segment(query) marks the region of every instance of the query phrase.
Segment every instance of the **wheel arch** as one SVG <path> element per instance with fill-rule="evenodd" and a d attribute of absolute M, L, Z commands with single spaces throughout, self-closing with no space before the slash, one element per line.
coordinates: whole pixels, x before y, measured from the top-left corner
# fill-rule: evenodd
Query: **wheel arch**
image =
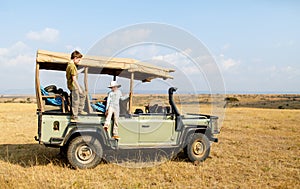
<path fill-rule="evenodd" d="M 88 127 L 84 126 L 82 127 L 74 127 L 66 136 L 64 140 L 63 146 L 66 147 L 67 147 L 72 140 L 77 137 L 80 136 L 88 135 L 89 136 L 96 137 L 102 145 L 106 144 L 105 141 L 105 136 L 103 134 L 103 130 L 99 129 L 101 128 L 93 127 Z"/>
<path fill-rule="evenodd" d="M 185 133 L 183 137 L 182 146 L 182 148 L 185 148 L 191 140 L 194 135 L 194 134 L 199 133 L 206 135 L 208 127 L 206 126 L 192 126 L 194 127 L 187 128 Z"/>

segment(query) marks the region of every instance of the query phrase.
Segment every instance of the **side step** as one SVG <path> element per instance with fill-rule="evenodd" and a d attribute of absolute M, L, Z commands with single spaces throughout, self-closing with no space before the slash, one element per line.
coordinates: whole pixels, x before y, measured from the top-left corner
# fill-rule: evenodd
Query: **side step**
<path fill-rule="evenodd" d="M 103 128 L 104 134 L 105 132 L 106 137 L 108 140 L 108 141 L 110 144 L 114 149 L 118 149 L 118 140 L 113 138 L 112 139 L 108 131 L 104 129 Z"/>
<path fill-rule="evenodd" d="M 51 137 L 50 140 L 50 144 L 52 144 L 59 145 L 63 142 L 64 138 L 59 138 Z"/>

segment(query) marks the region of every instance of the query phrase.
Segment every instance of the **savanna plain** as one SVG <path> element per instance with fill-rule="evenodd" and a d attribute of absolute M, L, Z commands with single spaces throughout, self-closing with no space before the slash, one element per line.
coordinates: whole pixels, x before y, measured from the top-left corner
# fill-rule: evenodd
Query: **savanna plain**
<path fill-rule="evenodd" d="M 212 144 L 210 157 L 201 163 L 192 163 L 185 159 L 179 158 L 158 163 L 154 166 L 139 168 L 135 168 L 103 162 L 94 169 L 88 170 L 75 170 L 70 168 L 65 159 L 58 155 L 60 150 L 48 148 L 38 144 L 33 138 L 37 132 L 36 104 L 27 98 L 20 103 L 16 103 L 11 100 L 4 99 L 0 105 L 0 188 L 300 188 L 300 137 L 299 133 L 300 123 L 300 112 L 298 108 L 300 102 L 298 97 L 282 98 L 273 95 L 243 96 L 236 95 L 233 99 L 225 109 L 225 118 L 222 124 L 221 132 L 218 136 L 220 142 Z M 204 102 L 202 110 L 194 107 L 193 103 L 183 103 L 183 109 L 193 112 L 210 113 L 210 108 Z M 240 99 L 237 102 L 234 98 Z"/>

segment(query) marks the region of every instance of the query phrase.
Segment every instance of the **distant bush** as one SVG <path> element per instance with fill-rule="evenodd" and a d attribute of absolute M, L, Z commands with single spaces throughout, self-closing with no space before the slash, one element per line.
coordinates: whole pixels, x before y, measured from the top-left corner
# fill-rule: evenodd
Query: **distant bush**
<path fill-rule="evenodd" d="M 231 102 L 229 103 L 234 102 L 239 102 L 239 100 L 235 97 L 226 97 L 224 100 L 227 102 Z"/>
<path fill-rule="evenodd" d="M 282 106 L 278 106 L 278 109 L 284 109 L 284 107 Z"/>
<path fill-rule="evenodd" d="M 238 107 L 240 105 L 238 104 L 239 100 L 235 97 L 227 97 L 223 100 L 225 101 L 224 108 L 228 107 L 226 106 L 230 104 L 234 107 Z"/>

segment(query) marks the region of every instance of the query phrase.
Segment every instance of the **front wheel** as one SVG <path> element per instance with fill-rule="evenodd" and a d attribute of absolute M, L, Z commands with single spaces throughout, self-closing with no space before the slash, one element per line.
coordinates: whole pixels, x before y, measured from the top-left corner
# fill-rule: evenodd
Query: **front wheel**
<path fill-rule="evenodd" d="M 72 167 L 82 169 L 88 169 L 96 167 L 100 162 L 102 158 L 103 155 L 103 151 L 102 146 L 98 139 L 94 137 L 90 136 L 78 136 L 71 141 L 68 147 L 67 154 L 67 156 L 68 160 Z"/>
<path fill-rule="evenodd" d="M 203 161 L 209 156 L 210 150 L 210 142 L 206 136 L 207 135 L 205 135 L 201 133 L 195 133 L 192 137 L 189 143 L 188 143 L 186 151 L 189 159 L 193 162 L 196 161 Z"/>

